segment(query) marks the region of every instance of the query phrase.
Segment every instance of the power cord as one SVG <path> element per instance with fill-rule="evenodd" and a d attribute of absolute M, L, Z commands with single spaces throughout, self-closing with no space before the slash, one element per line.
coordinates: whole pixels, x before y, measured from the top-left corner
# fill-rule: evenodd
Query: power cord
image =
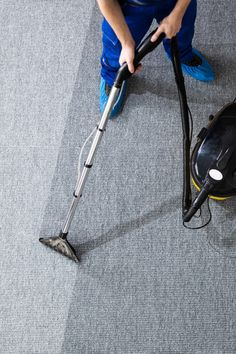
<path fill-rule="evenodd" d="M 186 225 L 184 221 L 183 222 L 183 226 L 188 229 L 195 230 L 201 229 L 205 227 L 211 222 L 212 218 L 212 213 L 210 208 L 210 204 L 209 202 L 210 198 L 208 197 L 207 201 L 207 205 L 208 209 L 209 217 L 208 221 L 204 224 L 198 227 L 191 227 Z M 202 213 L 202 209 L 200 207 L 200 215 L 198 216 L 193 216 L 199 219 Z"/>
<path fill-rule="evenodd" d="M 97 129 L 97 127 L 95 127 L 90 134 L 86 139 L 83 145 L 82 146 L 79 156 L 77 170 L 78 172 L 76 185 L 75 190 L 76 190 L 78 185 L 81 174 L 81 160 L 83 151 L 86 145 L 90 139 L 94 134 Z"/>
<path fill-rule="evenodd" d="M 222 256 L 227 259 L 236 259 L 236 255 L 234 256 L 226 255 L 224 254 L 218 249 L 216 247 L 211 241 L 212 238 L 211 238 L 209 234 L 207 234 L 207 242 L 209 246 L 212 250 L 216 252 L 221 256 Z M 184 227 L 190 229 L 200 229 L 208 225 L 212 219 L 212 213 L 210 207 L 210 198 L 208 198 L 207 201 L 208 210 L 210 217 L 209 215 L 209 220 L 203 225 L 199 227 L 194 228 L 186 226 L 183 221 L 183 223 Z M 200 210 L 201 212 L 201 209 Z"/>

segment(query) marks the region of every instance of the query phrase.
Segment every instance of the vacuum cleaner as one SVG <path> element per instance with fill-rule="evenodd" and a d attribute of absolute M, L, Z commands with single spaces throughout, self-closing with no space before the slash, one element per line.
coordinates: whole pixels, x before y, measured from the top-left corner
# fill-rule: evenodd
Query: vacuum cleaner
<path fill-rule="evenodd" d="M 183 223 L 189 222 L 208 197 L 219 200 L 224 200 L 236 194 L 236 105 L 235 101 L 226 105 L 214 116 L 210 116 L 210 121 L 207 127 L 204 127 L 197 136 L 198 139 L 193 151 L 190 155 L 191 144 L 190 111 L 188 106 L 183 74 L 179 57 L 177 37 L 171 38 L 171 51 L 172 61 L 179 98 L 182 123 L 183 137 L 183 187 L 182 210 Z M 129 72 L 127 63 L 124 63 L 119 69 L 114 83 L 111 89 L 106 106 L 101 118 L 100 122 L 86 141 L 94 134 L 94 138 L 82 170 L 79 174 L 74 192 L 72 201 L 64 223 L 58 235 L 45 238 L 40 238 L 39 241 L 45 245 L 78 263 L 79 258 L 75 250 L 68 239 L 69 228 L 71 224 L 87 178 L 92 167 L 95 154 L 104 132 L 113 106 L 118 96 L 124 80 L 126 80 L 133 75 Z M 142 59 L 159 45 L 166 35 L 163 32 L 155 42 L 151 42 L 152 35 L 157 31 L 156 27 L 141 43 L 136 49 L 134 61 L 134 67 L 137 68 Z M 194 201 L 192 201 L 191 180 L 199 192 Z"/>

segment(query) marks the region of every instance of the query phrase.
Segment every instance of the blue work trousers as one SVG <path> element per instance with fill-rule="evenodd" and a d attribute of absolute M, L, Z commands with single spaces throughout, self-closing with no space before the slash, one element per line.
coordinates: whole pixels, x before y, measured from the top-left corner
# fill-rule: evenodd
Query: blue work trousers
<path fill-rule="evenodd" d="M 145 6 L 135 6 L 127 2 L 126 2 L 121 6 L 126 22 L 135 41 L 136 46 L 139 44 L 148 31 L 154 19 L 159 23 L 164 18 L 170 14 L 174 7 L 177 0 L 160 0 L 157 4 Z M 101 75 L 110 86 L 112 86 L 118 70 L 120 66 L 119 60 L 121 49 L 121 44 L 108 22 L 104 18 L 102 25 L 102 37 L 103 49 L 101 59 Z M 196 0 L 191 0 L 189 5 L 183 18 L 181 29 L 177 35 L 181 62 L 185 62 L 192 59 L 192 41 L 194 33 L 194 27 L 197 7 Z M 163 44 L 168 56 L 170 57 L 170 39 L 164 39 Z"/>

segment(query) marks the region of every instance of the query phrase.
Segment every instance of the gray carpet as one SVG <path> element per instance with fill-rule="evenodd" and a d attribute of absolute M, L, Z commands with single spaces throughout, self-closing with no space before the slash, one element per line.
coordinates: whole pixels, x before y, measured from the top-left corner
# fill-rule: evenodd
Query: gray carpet
<path fill-rule="evenodd" d="M 235 327 L 235 280 L 236 234 L 234 218 L 236 200 L 210 203 L 213 216 L 212 223 L 202 230 L 187 230 L 182 226 L 181 215 L 182 180 L 182 137 L 178 98 L 171 65 L 166 59 L 162 46 L 145 58 L 142 73 L 130 79 L 127 101 L 120 118 L 109 122 L 84 191 L 70 231 L 70 239 L 81 257 L 81 263 L 77 265 L 44 247 L 38 241 L 39 236 L 57 234 L 65 218 L 75 186 L 78 156 L 84 141 L 99 120 L 98 97 L 101 42 L 101 16 L 95 3 L 52 1 L 2 1 L 1 10 L 0 40 L 3 63 L 0 70 L 1 78 L 1 201 L 1 318 L 0 353 L 55 354 L 89 353 L 148 354 L 156 353 L 171 354 L 236 354 Z M 235 24 L 236 4 L 235 0 L 200 0 L 194 45 L 211 61 L 217 74 L 217 80 L 209 85 L 186 78 L 187 93 L 194 121 L 194 136 L 206 124 L 208 117 L 236 96 Z M 207 220 L 208 213 L 205 207 L 202 217 L 190 225 L 197 225 Z"/>

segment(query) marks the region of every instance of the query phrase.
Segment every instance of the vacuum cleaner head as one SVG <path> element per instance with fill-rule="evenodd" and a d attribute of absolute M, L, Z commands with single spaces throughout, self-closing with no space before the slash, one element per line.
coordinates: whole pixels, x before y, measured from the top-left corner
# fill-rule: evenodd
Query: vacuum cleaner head
<path fill-rule="evenodd" d="M 66 238 L 65 236 L 63 237 L 61 232 L 59 236 L 58 236 L 47 238 L 40 238 L 39 241 L 45 245 L 49 247 L 63 255 L 69 258 L 77 263 L 79 262 L 79 259 L 77 255 L 75 250 Z"/>
<path fill-rule="evenodd" d="M 199 139 L 193 151 L 191 159 L 191 171 L 194 183 L 197 188 L 201 189 L 210 169 L 216 169 L 223 172 L 223 179 L 214 188 L 210 197 L 220 200 L 236 195 L 236 103 L 231 103 L 224 106 L 211 120 L 208 126 L 201 131 L 198 136 Z"/>

